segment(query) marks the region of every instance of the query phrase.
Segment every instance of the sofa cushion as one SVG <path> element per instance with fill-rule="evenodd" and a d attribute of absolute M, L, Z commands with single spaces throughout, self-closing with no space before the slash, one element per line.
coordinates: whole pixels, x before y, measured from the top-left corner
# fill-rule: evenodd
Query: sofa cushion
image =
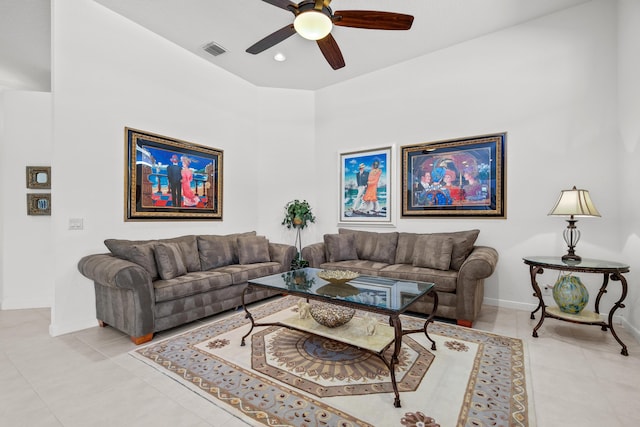
<path fill-rule="evenodd" d="M 326 257 L 328 262 L 333 262 L 358 259 L 356 248 L 356 238 L 355 234 L 324 234 L 324 240 L 326 251 Z"/>
<path fill-rule="evenodd" d="M 206 271 L 223 266 L 236 264 L 239 262 L 237 250 L 237 238 L 243 236 L 255 236 L 257 232 L 253 231 L 252 232 L 231 234 L 229 235 L 201 235 L 197 236 L 197 244 L 202 271 Z"/>
<path fill-rule="evenodd" d="M 232 279 L 231 275 L 221 272 L 207 271 L 190 273 L 167 280 L 158 280 L 153 282 L 155 293 L 155 301 L 159 302 L 175 300 L 212 291 L 231 286 L 232 284 Z"/>
<path fill-rule="evenodd" d="M 438 236 L 452 237 L 453 245 L 450 268 L 456 271 L 460 269 L 462 265 L 473 249 L 476 240 L 479 234 L 480 230 L 476 229 L 472 230 L 446 233 L 434 233 L 431 235 Z"/>
<path fill-rule="evenodd" d="M 268 240 L 263 236 L 243 236 L 237 238 L 238 252 L 239 264 L 251 264 L 265 262 L 269 262 L 270 260 Z"/>
<path fill-rule="evenodd" d="M 413 253 L 414 254 L 412 264 L 417 267 L 422 267 L 443 270 L 449 270 L 453 245 L 453 238 L 446 236 L 429 234 L 422 235 L 417 238 Z"/>
<path fill-rule="evenodd" d="M 198 250 L 196 235 L 186 235 L 168 239 L 159 239 L 157 243 L 177 243 L 182 253 L 184 262 L 188 272 L 201 271 L 201 265 Z"/>
<path fill-rule="evenodd" d="M 282 271 L 282 265 L 276 262 L 265 262 L 261 263 L 258 263 L 242 265 L 231 265 L 218 268 L 213 271 L 224 273 L 230 275 L 233 284 L 244 284 L 249 280 L 274 274 L 281 273 Z"/>
<path fill-rule="evenodd" d="M 156 242 L 152 240 L 145 240 L 137 241 L 118 239 L 108 239 L 104 241 L 104 243 L 113 255 L 137 264 L 144 268 L 151 276 L 152 281 L 159 277 L 157 269 L 153 248 Z"/>
<path fill-rule="evenodd" d="M 159 243 L 155 245 L 154 250 L 157 267 L 160 278 L 164 280 L 169 280 L 187 273 L 187 269 L 183 252 L 179 243 Z"/>
<path fill-rule="evenodd" d="M 403 280 L 412 281 L 431 282 L 435 283 L 435 290 L 442 292 L 456 292 L 458 273 L 453 270 L 440 270 L 418 267 L 408 264 L 394 264 L 383 268 L 379 272 L 379 276 Z M 437 315 L 440 315 L 439 310 Z"/>
<path fill-rule="evenodd" d="M 418 233 L 412 233 L 400 232 L 398 236 L 398 240 L 396 252 L 395 264 L 412 264 L 414 255 L 414 248 L 416 244 L 417 239 L 422 235 Z"/>
<path fill-rule="evenodd" d="M 356 234 L 356 251 L 359 259 L 363 260 L 367 260 L 390 264 L 395 263 L 396 253 L 396 249 L 398 238 L 398 232 L 384 233 L 371 232 L 339 228 L 339 234 Z"/>

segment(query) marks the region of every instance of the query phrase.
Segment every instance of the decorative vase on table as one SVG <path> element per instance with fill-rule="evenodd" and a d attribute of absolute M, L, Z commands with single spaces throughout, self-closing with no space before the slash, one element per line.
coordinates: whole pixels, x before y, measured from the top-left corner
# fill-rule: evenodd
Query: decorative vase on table
<path fill-rule="evenodd" d="M 560 310 L 565 313 L 574 314 L 579 314 L 584 308 L 588 302 L 589 296 L 587 289 L 582 283 L 579 278 L 570 274 L 566 274 L 559 277 L 553 288 L 553 297 Z"/>

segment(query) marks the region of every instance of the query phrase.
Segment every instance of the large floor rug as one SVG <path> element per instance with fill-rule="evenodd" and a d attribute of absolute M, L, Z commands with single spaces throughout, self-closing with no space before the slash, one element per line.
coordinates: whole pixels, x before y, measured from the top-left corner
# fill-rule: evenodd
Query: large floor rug
<path fill-rule="evenodd" d="M 431 345 L 422 332 L 405 336 L 396 374 L 402 407 L 396 409 L 388 370 L 380 358 L 365 351 L 324 338 L 274 326 L 255 328 L 245 347 L 240 346 L 241 337 L 249 331 L 250 323 L 242 311 L 226 318 L 133 351 L 133 356 L 153 366 L 251 425 L 263 426 L 431 426 L 433 420 L 442 427 L 461 426 L 534 426 L 523 344 L 521 340 L 438 322 L 429 325 L 430 336 L 437 342 L 437 351 L 430 351 Z M 284 297 L 250 309 L 255 319 L 268 322 L 297 316 L 297 297 Z M 425 320 L 409 316 L 402 316 L 404 329 L 420 328 Z M 357 322 L 342 327 L 356 328 Z"/>

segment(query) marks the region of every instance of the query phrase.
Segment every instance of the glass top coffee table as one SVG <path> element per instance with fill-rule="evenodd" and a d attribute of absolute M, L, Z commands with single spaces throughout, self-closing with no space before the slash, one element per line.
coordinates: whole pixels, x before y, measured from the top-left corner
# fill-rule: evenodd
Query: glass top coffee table
<path fill-rule="evenodd" d="M 427 329 L 429 323 L 433 322 L 438 307 L 438 297 L 433 283 L 410 281 L 363 275 L 343 283 L 333 283 L 318 276 L 323 270 L 312 268 L 301 269 L 250 280 L 242 295 L 243 307 L 252 324 L 249 332 L 242 337 L 241 345 L 245 346 L 245 338 L 249 336 L 256 326 L 268 326 L 277 325 L 318 335 L 358 347 L 377 355 L 388 367 L 395 396 L 394 407 L 401 407 L 395 375 L 395 369 L 401 349 L 403 335 L 422 332 L 431 343 L 431 349 L 436 351 L 436 343 L 429 335 Z M 332 306 L 347 307 L 367 313 L 378 313 L 389 317 L 389 326 L 379 323 L 370 328 L 371 319 L 355 317 L 345 325 L 333 328 L 321 325 L 313 319 L 299 315 L 273 323 L 257 323 L 245 305 L 245 294 L 252 291 L 253 286 L 301 297 L 300 310 L 309 310 L 308 302 L 312 300 Z M 400 315 L 405 312 L 412 303 L 424 295 L 428 295 L 433 298 L 434 306 L 421 329 L 403 330 Z M 389 361 L 384 354 L 393 344 L 393 352 Z"/>

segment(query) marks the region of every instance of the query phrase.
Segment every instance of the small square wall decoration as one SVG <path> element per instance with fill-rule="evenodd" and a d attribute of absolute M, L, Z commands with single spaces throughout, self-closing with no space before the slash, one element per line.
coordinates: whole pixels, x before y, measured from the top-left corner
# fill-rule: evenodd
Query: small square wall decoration
<path fill-rule="evenodd" d="M 41 194 L 35 193 L 27 193 L 27 211 L 28 215 L 40 215 L 51 216 L 51 194 L 45 193 Z"/>
<path fill-rule="evenodd" d="M 45 166 L 26 166 L 26 184 L 27 188 L 32 189 L 51 189 L 51 167 Z"/>

